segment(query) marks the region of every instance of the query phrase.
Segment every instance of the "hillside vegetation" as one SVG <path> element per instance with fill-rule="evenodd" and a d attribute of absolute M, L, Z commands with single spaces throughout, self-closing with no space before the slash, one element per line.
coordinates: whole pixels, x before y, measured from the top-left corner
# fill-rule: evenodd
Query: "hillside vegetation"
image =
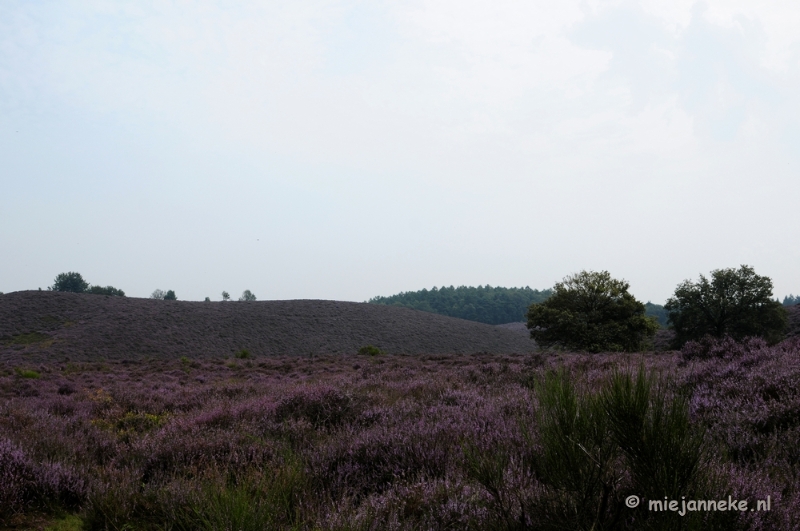
<path fill-rule="evenodd" d="M 483 324 L 403 308 L 348 302 L 313 300 L 236 302 L 192 302 L 118 297 L 48 291 L 26 291 L 0 296 L 0 360 L 23 353 L 29 360 L 134 360 L 148 357 L 167 359 L 231 356 L 245 349 L 254 356 L 340 354 L 355 353 L 370 344 L 390 354 L 491 353 L 526 353 L 536 349 L 535 343 L 524 334 Z"/>
<path fill-rule="evenodd" d="M 475 287 L 466 286 L 433 288 L 399 293 L 391 296 L 379 296 L 369 299 L 369 303 L 404 307 L 494 325 L 525 321 L 526 312 L 531 304 L 544 302 L 553 293 L 552 289 L 536 290 L 529 287 L 517 288 L 494 287 L 488 285 Z M 646 315 L 656 318 L 662 327 L 667 327 L 667 314 L 662 305 L 646 302 Z"/>
<path fill-rule="evenodd" d="M 543 302 L 552 294 L 552 290 L 534 290 L 529 287 L 517 288 L 494 287 L 487 285 L 475 287 L 466 286 L 433 288 L 412 292 L 404 292 L 386 297 L 380 296 L 370 299 L 368 303 L 404 307 L 494 325 L 524 321 L 527 310 L 531 304 Z"/>

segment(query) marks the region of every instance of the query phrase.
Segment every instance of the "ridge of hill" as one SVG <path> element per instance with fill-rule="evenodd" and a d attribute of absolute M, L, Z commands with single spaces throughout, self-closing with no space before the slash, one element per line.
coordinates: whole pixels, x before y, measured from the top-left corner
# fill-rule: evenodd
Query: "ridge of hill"
<path fill-rule="evenodd" d="M 354 354 L 360 347 L 371 344 L 393 354 L 496 353 L 525 353 L 537 350 L 534 342 L 517 332 L 489 325 L 396 306 L 323 300 L 300 300 L 244 302 L 203 302 L 171 301 L 43 291 L 24 291 L 0 295 L 0 361 L 23 356 L 31 361 L 59 360 L 86 361 L 102 359 L 131 360 L 146 358 L 221 357 L 246 349 L 254 356 L 275 355 Z"/>

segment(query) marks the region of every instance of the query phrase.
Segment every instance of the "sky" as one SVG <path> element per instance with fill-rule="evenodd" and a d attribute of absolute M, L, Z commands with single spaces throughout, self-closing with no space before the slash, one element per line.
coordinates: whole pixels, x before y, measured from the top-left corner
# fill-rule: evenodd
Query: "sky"
<path fill-rule="evenodd" d="M 91 284 L 116 286 L 135 298 L 171 288 L 181 300 L 220 300 L 223 289 L 236 298 L 247 288 L 260 299 L 329 299 L 363 301 L 375 296 L 447 285 L 529 286 L 541 290 L 580 270 L 605 270 L 630 282 L 630 290 L 639 300 L 663 303 L 681 281 L 745 263 L 773 280 L 775 297 L 800 293 L 800 10 L 794 2 L 656 0 L 632 1 L 294 0 L 284 2 L 3 0 L 0 4 L 0 293 L 48 287 L 60 272 L 77 271 Z"/>

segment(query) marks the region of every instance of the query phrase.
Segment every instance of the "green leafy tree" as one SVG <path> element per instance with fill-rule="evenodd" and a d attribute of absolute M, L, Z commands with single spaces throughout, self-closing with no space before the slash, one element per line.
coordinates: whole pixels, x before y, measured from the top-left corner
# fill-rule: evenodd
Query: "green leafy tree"
<path fill-rule="evenodd" d="M 78 272 L 68 272 L 59 274 L 55 279 L 54 283 L 50 290 L 62 292 L 83 293 L 87 291 L 89 287 L 89 285 Z"/>
<path fill-rule="evenodd" d="M 649 301 L 645 305 L 645 312 L 647 316 L 650 316 L 655 318 L 660 326 L 661 327 L 666 328 L 668 324 L 668 313 L 665 309 L 663 305 L 655 304 Z"/>
<path fill-rule="evenodd" d="M 255 301 L 257 300 L 255 294 L 254 294 L 249 290 L 245 290 L 239 299 L 239 301 L 250 302 Z"/>
<path fill-rule="evenodd" d="M 165 294 L 163 298 L 165 300 L 177 300 L 176 293 L 172 290 L 168 290 Z"/>
<path fill-rule="evenodd" d="M 228 301 L 230 300 L 230 296 L 228 292 L 224 291 L 222 293 L 222 300 L 224 301 Z"/>
<path fill-rule="evenodd" d="M 613 279 L 607 271 L 599 272 L 584 271 L 570 276 L 555 285 L 552 296 L 543 302 L 530 305 L 527 316 L 531 337 L 542 347 L 560 346 L 565 348 L 592 352 L 611 351 L 637 351 L 643 349 L 658 328 L 656 319 L 645 315 L 645 306 L 628 292 L 629 284 L 623 280 Z"/>
<path fill-rule="evenodd" d="M 125 297 L 125 292 L 112 286 L 104 286 L 106 287 L 92 285 L 87 291 L 87 293 L 94 294 L 112 296 L 118 296 Z"/>
<path fill-rule="evenodd" d="M 674 294 L 664 306 L 669 313 L 669 321 L 676 334 L 674 345 L 677 349 L 690 340 L 698 340 L 707 335 L 719 338 L 729 336 L 736 340 L 751 336 L 762 337 L 773 343 L 781 340 L 788 325 L 787 314 L 781 303 L 772 299 L 772 282 L 769 277 L 757 275 L 752 267 L 743 264 L 739 269 L 730 268 L 711 271 L 711 280 L 702 275 L 697 283 L 686 280 L 677 287 Z"/>
<path fill-rule="evenodd" d="M 150 296 L 151 299 L 163 300 L 165 298 L 166 292 L 160 289 L 156 289 Z"/>

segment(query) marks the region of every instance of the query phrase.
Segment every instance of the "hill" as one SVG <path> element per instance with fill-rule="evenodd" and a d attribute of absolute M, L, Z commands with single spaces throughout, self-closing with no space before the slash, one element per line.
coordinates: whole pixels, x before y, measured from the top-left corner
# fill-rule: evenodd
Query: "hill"
<path fill-rule="evenodd" d="M 200 357 L 232 355 L 244 348 L 256 356 L 271 355 L 350 354 L 369 343 L 395 354 L 491 353 L 521 353 L 535 351 L 535 344 L 525 336 L 511 330 L 396 306 L 320 300 L 237 302 L 201 302 L 171 301 L 55 292 L 26 291 L 0 295 L 0 360 L 16 358 L 21 354 L 31 361 L 121 359 Z"/>

